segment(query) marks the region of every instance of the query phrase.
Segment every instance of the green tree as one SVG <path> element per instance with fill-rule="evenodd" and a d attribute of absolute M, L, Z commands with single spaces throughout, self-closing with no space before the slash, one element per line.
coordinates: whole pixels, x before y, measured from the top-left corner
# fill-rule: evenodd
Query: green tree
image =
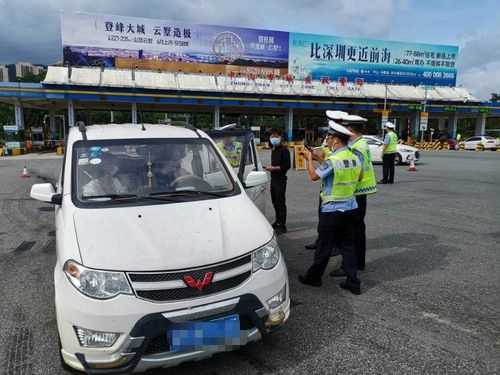
<path fill-rule="evenodd" d="M 491 97 L 490 101 L 495 103 L 500 102 L 500 93 L 491 93 Z"/>

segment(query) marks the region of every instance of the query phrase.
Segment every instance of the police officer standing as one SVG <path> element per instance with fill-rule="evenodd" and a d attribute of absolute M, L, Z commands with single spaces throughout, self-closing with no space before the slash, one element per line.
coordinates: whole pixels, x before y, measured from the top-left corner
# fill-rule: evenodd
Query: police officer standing
<path fill-rule="evenodd" d="M 394 133 L 395 126 L 392 122 L 388 122 L 385 124 L 386 134 L 384 139 L 383 152 L 383 179 L 378 183 L 385 184 L 393 184 L 394 182 L 395 167 L 394 166 L 397 147 L 398 138 L 395 132 Z"/>
<path fill-rule="evenodd" d="M 313 163 L 313 155 L 308 151 L 304 152 L 308 161 L 307 168 L 309 177 L 313 182 L 322 179 L 321 205 L 318 229 L 319 235 L 318 245 L 315 251 L 313 263 L 306 273 L 299 276 L 299 281 L 304 284 L 319 287 L 322 283 L 322 276 L 328 264 L 333 248 L 338 248 L 343 257 L 343 267 L 347 276 L 346 280 L 339 285 L 357 295 L 361 293 L 361 283 L 357 276 L 357 267 L 356 256 L 354 252 L 354 231 L 356 224 L 356 212 L 357 204 L 354 195 L 357 186 L 362 177 L 362 167 L 359 159 L 347 146 L 349 139 L 353 134 L 347 128 L 332 121 L 329 121 L 328 137 L 332 137 L 332 152 L 325 161 L 316 169 Z"/>
<path fill-rule="evenodd" d="M 358 156 L 362 164 L 363 175 L 356 187 L 355 196 L 358 207 L 356 211 L 357 222 L 355 226 L 355 250 L 358 270 L 365 270 L 366 246 L 366 229 L 365 220 L 367 205 L 367 195 L 376 193 L 376 179 L 371 156 L 368 144 L 362 136 L 363 123 L 367 120 L 360 117 L 360 121 L 351 122 L 346 126 L 353 134 L 350 139 L 349 146 L 354 153 Z"/>
<path fill-rule="evenodd" d="M 286 220 L 287 215 L 286 200 L 287 171 L 291 168 L 290 152 L 287 147 L 283 144 L 280 132 L 273 130 L 270 136 L 270 143 L 272 148 L 271 157 L 271 165 L 264 168 L 271 173 L 271 198 L 275 211 L 275 221 L 272 225 L 277 234 L 287 233 Z"/>

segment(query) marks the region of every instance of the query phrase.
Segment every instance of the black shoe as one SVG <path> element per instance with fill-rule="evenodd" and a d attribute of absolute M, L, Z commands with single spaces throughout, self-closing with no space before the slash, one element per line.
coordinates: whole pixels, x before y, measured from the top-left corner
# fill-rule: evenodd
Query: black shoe
<path fill-rule="evenodd" d="M 300 282 L 303 284 L 315 287 L 320 287 L 322 284 L 321 278 L 320 280 L 312 280 L 303 275 L 299 275 L 298 278 L 299 282 Z"/>
<path fill-rule="evenodd" d="M 345 277 L 347 276 L 345 272 L 342 268 L 335 270 L 330 273 L 329 275 L 332 277 Z"/>
<path fill-rule="evenodd" d="M 349 291 L 355 295 L 360 295 L 361 293 L 361 289 L 359 284 L 355 284 L 351 282 L 345 281 L 339 284 L 341 288 Z"/>
<path fill-rule="evenodd" d="M 376 183 L 380 184 L 387 184 L 387 182 L 383 180 L 381 180 Z"/>
<path fill-rule="evenodd" d="M 362 266 L 358 265 L 358 270 L 360 271 L 364 271 L 366 269 L 365 266 Z"/>
<path fill-rule="evenodd" d="M 317 248 L 317 244 L 315 241 L 314 243 L 305 245 L 305 249 L 310 250 L 316 250 Z"/>
<path fill-rule="evenodd" d="M 275 229 L 275 233 L 278 235 L 284 234 L 287 233 L 287 227 L 284 225 L 278 225 L 273 229 Z"/>
<path fill-rule="evenodd" d="M 279 223 L 275 221 L 272 225 L 273 229 L 275 229 L 279 226 L 281 225 Z"/>

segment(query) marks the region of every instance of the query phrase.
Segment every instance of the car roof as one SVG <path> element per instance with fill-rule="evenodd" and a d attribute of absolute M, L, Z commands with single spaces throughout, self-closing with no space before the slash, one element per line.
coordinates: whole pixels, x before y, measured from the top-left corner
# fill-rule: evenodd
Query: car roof
<path fill-rule="evenodd" d="M 166 138 L 209 138 L 203 131 L 182 127 L 159 124 L 129 124 L 116 124 L 94 125 L 86 126 L 86 134 L 88 140 L 133 139 Z M 83 139 L 82 135 L 77 127 L 71 127 L 68 137 L 68 142 L 72 142 Z"/>

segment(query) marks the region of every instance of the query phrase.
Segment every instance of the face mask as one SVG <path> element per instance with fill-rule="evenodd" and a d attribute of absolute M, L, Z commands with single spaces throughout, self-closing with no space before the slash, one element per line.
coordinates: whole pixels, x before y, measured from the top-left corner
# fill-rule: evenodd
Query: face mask
<path fill-rule="evenodd" d="M 270 139 L 270 143 L 274 146 L 278 146 L 281 142 L 281 138 L 279 137 L 271 137 Z"/>

